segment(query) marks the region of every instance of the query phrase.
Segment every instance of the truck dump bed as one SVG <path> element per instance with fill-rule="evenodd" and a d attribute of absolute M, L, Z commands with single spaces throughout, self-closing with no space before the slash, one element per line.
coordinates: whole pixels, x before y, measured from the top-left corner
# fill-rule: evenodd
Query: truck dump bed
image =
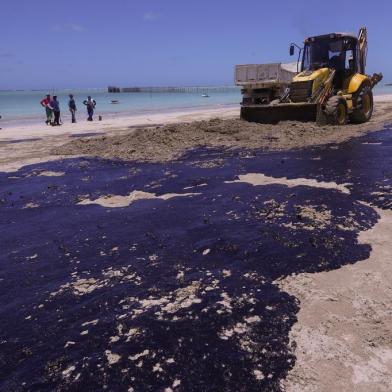
<path fill-rule="evenodd" d="M 253 87 L 268 87 L 274 85 L 280 85 L 278 84 L 288 85 L 297 72 L 297 63 L 281 64 L 283 63 L 273 63 L 269 64 L 258 64 L 236 65 L 235 68 L 235 85 L 252 88 Z"/>

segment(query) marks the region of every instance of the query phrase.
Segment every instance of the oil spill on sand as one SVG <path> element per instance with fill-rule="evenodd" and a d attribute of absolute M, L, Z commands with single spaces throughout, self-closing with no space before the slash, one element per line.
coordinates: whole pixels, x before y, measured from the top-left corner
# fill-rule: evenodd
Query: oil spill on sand
<path fill-rule="evenodd" d="M 71 159 L 24 167 L 17 172 L 0 174 L 0 223 L 2 250 L 0 257 L 0 372 L 0 390 L 80 390 L 189 391 L 211 390 L 244 391 L 280 391 L 281 381 L 296 362 L 288 335 L 300 306 L 297 299 L 280 290 L 272 281 L 293 273 L 324 271 L 369 258 L 370 246 L 357 241 L 358 233 L 373 226 L 378 218 L 376 212 L 360 200 L 384 208 L 391 208 L 391 132 L 386 130 L 344 144 L 289 152 L 270 153 L 240 150 L 202 149 L 192 151 L 180 161 L 164 164 L 128 163 L 95 159 Z M 80 205 L 81 201 L 113 196 L 128 197 L 133 192 L 144 192 L 157 197 L 138 200 L 123 208 L 105 208 L 99 205 Z M 290 180 L 303 178 L 323 183 L 345 184 L 350 193 L 338 189 L 279 183 L 279 178 Z M 277 184 L 255 185 L 237 180 L 251 172 L 277 178 Z M 42 172 L 65 173 L 61 176 L 31 175 Z M 159 197 L 167 194 L 189 195 L 169 198 Z"/>
<path fill-rule="evenodd" d="M 23 143 L 26 142 L 30 142 L 42 140 L 41 138 L 27 138 L 25 139 L 15 139 L 3 141 L 0 141 L 0 145 L 13 144 Z"/>
<path fill-rule="evenodd" d="M 89 137 L 102 135 L 102 136 L 106 135 L 106 132 L 87 132 L 83 133 L 75 133 L 69 136 L 72 138 L 78 138 Z"/>

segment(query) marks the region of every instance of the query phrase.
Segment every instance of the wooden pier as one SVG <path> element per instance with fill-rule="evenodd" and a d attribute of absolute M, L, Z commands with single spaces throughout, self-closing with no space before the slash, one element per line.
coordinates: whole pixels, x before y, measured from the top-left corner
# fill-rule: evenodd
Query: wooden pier
<path fill-rule="evenodd" d="M 237 91 L 240 89 L 235 86 L 226 86 L 192 87 L 193 86 L 185 87 L 124 87 L 108 86 L 108 93 L 199 93 L 218 92 L 222 92 Z"/>

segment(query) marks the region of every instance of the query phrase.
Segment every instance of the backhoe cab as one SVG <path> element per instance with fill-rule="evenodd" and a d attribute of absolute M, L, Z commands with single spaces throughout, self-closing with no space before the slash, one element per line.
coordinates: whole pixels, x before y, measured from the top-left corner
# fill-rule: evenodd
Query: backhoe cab
<path fill-rule="evenodd" d="M 299 59 L 302 55 L 299 73 L 293 77 L 292 81 L 285 93 L 267 105 L 242 105 L 241 112 L 241 117 L 249 121 L 262 122 L 277 122 L 281 120 L 291 120 L 314 121 L 324 124 L 344 125 L 349 121 L 359 123 L 366 122 L 371 118 L 373 111 L 373 98 L 372 89 L 382 78 L 382 74 L 374 74 L 371 78 L 365 74 L 367 50 L 367 33 L 366 28 L 361 28 L 358 36 L 346 33 L 335 33 L 307 38 L 304 43 L 304 48 L 300 50 Z M 289 48 L 292 56 L 297 45 L 293 44 Z"/>

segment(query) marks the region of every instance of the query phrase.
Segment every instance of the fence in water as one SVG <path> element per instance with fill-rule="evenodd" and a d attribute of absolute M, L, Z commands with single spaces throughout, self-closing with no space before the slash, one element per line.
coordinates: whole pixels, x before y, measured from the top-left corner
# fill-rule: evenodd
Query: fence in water
<path fill-rule="evenodd" d="M 108 86 L 108 93 L 198 93 L 219 92 L 223 92 L 236 91 L 240 88 L 233 86 L 224 86 L 202 87 L 191 87 L 193 86 L 185 87 L 124 87 Z"/>

